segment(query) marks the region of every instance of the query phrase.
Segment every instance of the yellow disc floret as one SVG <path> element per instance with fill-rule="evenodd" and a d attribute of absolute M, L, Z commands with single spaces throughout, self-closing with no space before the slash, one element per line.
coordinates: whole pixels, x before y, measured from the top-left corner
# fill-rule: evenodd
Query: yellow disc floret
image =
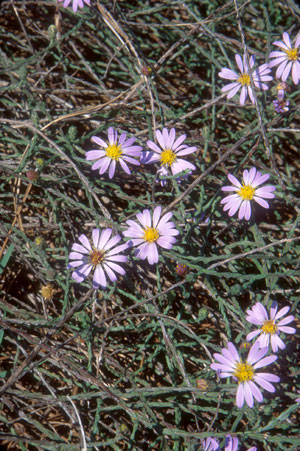
<path fill-rule="evenodd" d="M 121 145 L 117 146 L 116 144 L 110 144 L 105 150 L 107 156 L 112 159 L 118 161 L 122 153 Z"/>
<path fill-rule="evenodd" d="M 265 321 L 262 327 L 262 331 L 267 334 L 273 335 L 275 334 L 277 330 L 277 326 L 276 326 L 274 321 L 272 320 L 269 320 Z"/>
<path fill-rule="evenodd" d="M 156 228 L 148 227 L 144 230 L 144 240 L 150 243 L 156 242 L 157 241 L 159 237 L 159 233 L 157 229 Z"/>
<path fill-rule="evenodd" d="M 170 149 L 166 149 L 162 151 L 160 158 L 161 166 L 165 165 L 170 166 L 173 164 L 176 159 L 177 158 L 175 153 Z"/>
<path fill-rule="evenodd" d="M 246 86 L 250 86 L 251 82 L 251 80 L 249 74 L 245 73 L 244 73 L 238 78 L 237 82 L 238 82 L 243 86 L 248 85 Z"/>
<path fill-rule="evenodd" d="M 287 56 L 290 61 L 297 61 L 298 57 L 298 49 L 296 48 L 291 49 L 285 50 L 284 48 L 284 52 L 288 55 Z"/>
<path fill-rule="evenodd" d="M 237 362 L 236 368 L 234 374 L 238 379 L 239 383 L 242 382 L 244 382 L 252 380 L 254 375 L 254 371 L 251 365 L 247 363 L 245 363 L 239 362 L 238 364 Z"/>
<path fill-rule="evenodd" d="M 255 190 L 252 186 L 248 185 L 245 185 L 241 187 L 237 193 L 238 194 L 242 197 L 243 200 L 252 200 L 254 196 L 255 192 Z"/>
<path fill-rule="evenodd" d="M 95 249 L 94 250 L 90 252 L 89 257 L 91 264 L 95 267 L 101 263 L 104 259 L 104 255 L 105 253 L 106 252 Z"/>

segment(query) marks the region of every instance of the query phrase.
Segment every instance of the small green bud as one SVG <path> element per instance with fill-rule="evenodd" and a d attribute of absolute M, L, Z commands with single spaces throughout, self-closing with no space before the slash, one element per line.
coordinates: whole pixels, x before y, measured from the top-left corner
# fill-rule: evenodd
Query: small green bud
<path fill-rule="evenodd" d="M 34 241 L 35 243 L 38 247 L 42 247 L 43 246 L 45 242 L 43 237 L 39 236 L 37 236 Z"/>
<path fill-rule="evenodd" d="M 70 140 L 70 141 L 74 141 L 76 138 L 78 133 L 77 128 L 73 125 L 69 127 L 68 132 L 68 136 Z"/>
<path fill-rule="evenodd" d="M 126 434 L 129 433 L 129 429 L 127 425 L 124 423 L 122 423 L 119 428 L 119 429 L 122 434 Z"/>
<path fill-rule="evenodd" d="M 35 165 L 37 169 L 41 169 L 43 168 L 45 163 L 44 161 L 45 160 L 41 158 L 37 158 L 36 160 L 35 158 Z"/>
<path fill-rule="evenodd" d="M 48 33 L 50 40 L 56 40 L 57 32 L 57 27 L 56 29 L 55 25 L 51 24 L 48 28 Z"/>
<path fill-rule="evenodd" d="M 33 123 L 37 128 L 39 124 L 39 119 L 38 112 L 36 111 L 32 111 L 31 114 L 31 118 Z"/>
<path fill-rule="evenodd" d="M 199 309 L 198 314 L 198 320 L 201 321 L 207 318 L 208 314 L 208 313 L 207 309 L 204 308 L 200 308 L 202 309 Z"/>
<path fill-rule="evenodd" d="M 202 130 L 201 133 L 203 138 L 205 139 L 209 139 L 210 133 L 210 128 L 208 126 L 204 126 L 203 128 L 202 126 Z"/>
<path fill-rule="evenodd" d="M 46 278 L 49 280 L 54 280 L 55 278 L 55 271 L 53 269 L 49 269 L 46 274 Z"/>

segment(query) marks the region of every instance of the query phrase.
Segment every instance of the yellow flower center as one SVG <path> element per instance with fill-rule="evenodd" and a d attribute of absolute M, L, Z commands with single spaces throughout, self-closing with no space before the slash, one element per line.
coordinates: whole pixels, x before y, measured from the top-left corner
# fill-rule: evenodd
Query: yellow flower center
<path fill-rule="evenodd" d="M 284 50 L 284 51 L 287 55 L 288 59 L 291 61 L 297 61 L 298 57 L 298 50 L 297 48 L 293 48 L 293 49 Z"/>
<path fill-rule="evenodd" d="M 160 158 L 161 166 L 166 165 L 171 166 L 177 158 L 175 153 L 170 149 L 166 149 L 162 151 Z"/>
<path fill-rule="evenodd" d="M 159 233 L 157 229 L 156 228 L 148 227 L 147 227 L 144 232 L 144 237 L 143 237 L 145 241 L 152 243 L 158 240 L 159 236 Z"/>
<path fill-rule="evenodd" d="M 100 264 L 104 259 L 104 255 L 105 253 L 106 252 L 95 249 L 94 250 L 90 252 L 89 257 L 91 264 L 95 267 Z"/>
<path fill-rule="evenodd" d="M 245 363 L 239 362 L 238 364 L 237 362 L 236 368 L 234 374 L 238 379 L 239 383 L 242 382 L 244 382 L 252 380 L 254 375 L 254 371 L 251 365 L 247 363 Z"/>
<path fill-rule="evenodd" d="M 117 146 L 116 144 L 110 144 L 106 149 L 105 151 L 107 156 L 112 159 L 118 161 L 122 153 L 121 145 Z"/>
<path fill-rule="evenodd" d="M 263 332 L 267 334 L 273 335 L 275 334 L 277 330 L 277 326 L 276 326 L 274 321 L 272 320 L 268 320 L 266 321 L 265 321 L 261 329 L 262 329 Z"/>
<path fill-rule="evenodd" d="M 238 79 L 237 81 L 243 86 L 245 85 L 250 86 L 251 82 L 251 80 L 249 74 L 245 73 L 243 73 Z"/>
<path fill-rule="evenodd" d="M 251 186 L 249 185 L 245 185 L 241 187 L 237 193 L 238 194 L 242 197 L 243 200 L 252 200 L 255 193 L 255 189 Z"/>

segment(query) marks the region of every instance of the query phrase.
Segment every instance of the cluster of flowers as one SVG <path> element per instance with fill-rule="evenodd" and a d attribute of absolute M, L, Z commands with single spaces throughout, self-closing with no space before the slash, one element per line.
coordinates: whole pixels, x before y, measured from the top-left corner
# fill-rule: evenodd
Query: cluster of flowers
<path fill-rule="evenodd" d="M 251 77 L 255 87 L 263 90 L 267 90 L 269 86 L 265 83 L 270 81 L 274 78 L 270 75 L 271 68 L 278 66 L 276 73 L 276 78 L 283 81 L 277 85 L 278 94 L 278 98 L 273 102 L 276 112 L 281 113 L 288 111 L 289 107 L 289 101 L 284 99 L 284 94 L 287 87 L 286 82 L 291 71 L 293 81 L 296 86 L 299 83 L 300 77 L 299 47 L 300 43 L 300 33 L 296 38 L 294 46 L 292 46 L 288 32 L 283 32 L 283 41 L 276 41 L 272 43 L 281 49 L 281 51 L 272 51 L 269 56 L 271 62 L 260 65 L 257 69 L 253 70 L 255 62 L 255 57 L 251 56 L 248 62 L 245 54 L 242 59 L 238 53 L 234 56 L 240 73 L 238 73 L 228 68 L 224 68 L 219 72 L 219 76 L 224 79 L 232 80 L 232 82 L 222 88 L 222 92 L 227 92 L 227 99 L 231 98 L 241 90 L 240 97 L 240 105 L 244 105 L 248 95 L 252 103 L 256 103 L 251 85 Z"/>
<path fill-rule="evenodd" d="M 138 246 L 135 253 L 138 258 L 148 259 L 149 264 L 156 264 L 159 258 L 157 245 L 165 249 L 171 249 L 176 241 L 175 237 L 179 234 L 174 223 L 170 221 L 173 213 L 169 212 L 162 216 L 162 207 L 157 206 L 152 213 L 146 209 L 136 215 L 137 221 L 130 220 L 126 221 L 128 228 L 123 232 L 123 236 L 130 239 L 126 243 L 115 247 L 121 239 L 120 235 L 112 236 L 112 229 L 94 229 L 92 233 L 92 245 L 84 234 L 79 237 L 79 243 L 75 243 L 69 256 L 70 262 L 68 266 L 74 270 L 72 276 L 76 282 L 82 282 L 94 268 L 93 288 L 106 287 L 106 273 L 112 283 L 116 280 L 116 273 L 124 275 L 125 271 L 118 263 L 127 262 L 127 257 L 119 254 L 131 246 Z M 156 130 L 156 137 L 160 147 L 155 142 L 148 140 L 147 145 L 151 151 L 142 152 L 142 147 L 134 144 L 136 138 L 127 138 L 125 133 L 119 134 L 110 126 L 108 132 L 108 143 L 95 135 L 91 139 L 101 148 L 88 151 L 86 155 L 86 160 L 96 160 L 92 166 L 92 170 L 99 170 L 100 175 L 108 171 L 109 178 L 114 177 L 117 162 L 127 174 L 131 174 L 128 164 L 138 165 L 152 163 L 161 163 L 157 173 L 164 176 L 170 172 L 179 178 L 182 173 L 190 173 L 197 167 L 180 157 L 196 152 L 197 148 L 184 145 L 186 135 L 181 135 L 176 140 L 176 132 L 174 128 L 169 131 L 165 127 L 162 131 Z M 249 220 L 251 216 L 251 200 L 255 201 L 263 207 L 268 209 L 269 205 L 266 200 L 274 197 L 275 186 L 258 187 L 269 178 L 269 174 L 262 174 L 254 168 L 248 170 L 244 170 L 242 184 L 231 174 L 227 175 L 233 186 L 223 186 L 222 191 L 235 191 L 235 193 L 227 196 L 221 201 L 231 217 L 239 210 L 239 218 Z M 166 185 L 166 180 L 161 180 L 162 185 Z M 134 157 L 140 158 L 140 162 L 136 159 Z"/>
<path fill-rule="evenodd" d="M 300 78 L 300 58 L 299 54 L 300 34 L 296 37 L 294 47 L 291 43 L 288 32 L 283 32 L 283 41 L 274 41 L 273 44 L 282 50 L 272 51 L 268 57 L 272 59 L 269 63 L 265 63 L 253 70 L 255 62 L 255 56 L 251 55 L 248 62 L 246 55 L 242 57 L 238 54 L 234 55 L 239 72 L 238 73 L 228 68 L 224 68 L 219 72 L 219 76 L 224 79 L 232 80 L 232 82 L 222 88 L 222 92 L 227 92 L 227 99 L 232 98 L 241 88 L 240 99 L 240 105 L 244 105 L 248 96 L 253 104 L 255 100 L 251 84 L 251 78 L 256 89 L 268 90 L 268 86 L 265 82 L 270 82 L 273 78 L 270 74 L 272 68 L 278 66 L 275 75 L 277 79 L 281 79 L 283 83 L 279 83 L 277 87 L 278 93 L 278 99 L 273 101 L 275 111 L 279 113 L 283 113 L 289 110 L 289 101 L 284 99 L 284 94 L 287 87 L 286 82 L 291 71 L 294 85 L 298 85 Z M 57 0 L 63 2 L 63 6 L 67 7 L 72 1 L 73 11 L 76 12 L 78 8 L 83 8 L 84 4 L 90 5 L 90 0 Z"/>
<path fill-rule="evenodd" d="M 272 350 L 275 354 L 280 349 L 284 349 L 285 345 L 279 336 L 280 332 L 292 334 L 297 331 L 293 328 L 285 326 L 294 320 L 294 316 L 290 315 L 278 322 L 278 320 L 287 314 L 290 308 L 286 306 L 277 312 L 278 307 L 277 302 L 273 302 L 270 311 L 270 316 L 265 307 L 258 301 L 252 308 L 247 310 L 246 321 L 260 327 L 247 335 L 247 341 L 251 341 L 255 337 L 259 336 L 249 351 L 248 357 L 245 362 L 242 361 L 235 346 L 229 342 L 226 348 L 222 349 L 222 354 L 214 353 L 214 358 L 220 363 L 212 363 L 211 368 L 217 371 L 220 377 L 232 377 L 238 382 L 238 386 L 236 396 L 236 404 L 240 409 L 246 400 L 247 405 L 252 408 L 254 403 L 253 396 L 258 402 L 262 402 L 263 397 L 255 382 L 268 391 L 273 393 L 275 389 L 269 382 L 280 382 L 277 376 L 267 373 L 256 373 L 257 369 L 273 363 L 277 358 L 275 355 L 265 357 L 269 349 L 269 344 L 271 344 Z"/>
<path fill-rule="evenodd" d="M 137 257 L 143 259 L 147 258 L 149 263 L 153 264 L 158 262 L 158 254 L 157 245 L 170 250 L 176 241 L 174 237 L 180 233 L 175 229 L 174 222 L 169 221 L 172 215 L 170 212 L 161 217 L 161 207 L 158 206 L 154 209 L 152 217 L 148 208 L 137 214 L 138 222 L 130 220 L 126 221 L 129 226 L 127 230 L 122 233 L 127 237 L 133 237 L 129 241 L 116 247 L 122 237 L 118 234 L 112 237 L 112 229 L 108 228 L 102 230 L 98 229 L 93 229 L 92 234 L 92 245 L 86 236 L 83 233 L 79 238 L 79 243 L 74 243 L 69 258 L 70 261 L 68 267 L 74 269 L 72 276 L 75 281 L 79 283 L 83 281 L 88 276 L 92 269 L 94 269 L 93 284 L 93 288 L 97 289 L 100 287 L 105 288 L 107 284 L 106 274 L 112 283 L 117 280 L 116 273 L 124 275 L 125 271 L 118 263 L 127 263 L 127 256 L 120 254 L 125 250 L 132 246 L 137 246 L 136 253 Z"/>
<path fill-rule="evenodd" d="M 124 275 L 126 271 L 118 264 L 127 262 L 127 257 L 120 254 L 126 249 L 133 246 L 137 246 L 135 254 L 139 259 L 148 259 L 149 264 L 156 264 L 159 258 L 157 246 L 167 249 L 171 249 L 176 241 L 175 237 L 179 234 L 174 223 L 170 221 L 173 213 L 169 212 L 162 215 L 162 206 L 157 206 L 152 214 L 148 208 L 136 214 L 137 221 L 130 220 L 126 221 L 128 227 L 123 233 L 124 237 L 129 238 L 127 242 L 116 247 L 121 239 L 120 235 L 112 236 L 112 229 L 94 229 L 92 233 L 92 245 L 84 234 L 79 237 L 79 243 L 74 243 L 69 257 L 70 261 L 68 267 L 74 269 L 72 276 L 75 281 L 81 283 L 94 268 L 93 287 L 96 289 L 100 287 L 105 288 L 107 284 L 106 274 L 113 283 L 116 279 L 116 273 Z M 86 153 L 86 160 L 96 160 L 92 167 L 93 170 L 99 170 L 100 176 L 108 170 L 110 179 L 114 176 L 117 162 L 119 162 L 122 168 L 127 174 L 131 173 L 127 163 L 137 165 L 141 163 L 132 157 L 141 157 L 142 147 L 134 145 L 135 138 L 126 139 L 126 132 L 119 135 L 111 126 L 108 130 L 108 143 L 96 136 L 92 136 L 92 141 L 99 145 L 102 149 L 91 150 Z M 147 163 L 160 162 L 161 166 L 158 172 L 167 175 L 170 167 L 173 176 L 186 170 L 190 171 L 196 169 L 194 165 L 180 158 L 180 156 L 195 152 L 196 147 L 189 147 L 183 144 L 186 136 L 182 134 L 177 140 L 175 129 L 168 130 L 164 128 L 162 132 L 157 129 L 156 136 L 161 148 L 149 140 L 147 144 L 151 151 L 145 151 L 140 161 Z"/>
<path fill-rule="evenodd" d="M 139 258 L 148 260 L 150 265 L 158 262 L 158 250 L 157 245 L 165 249 L 171 249 L 179 233 L 171 219 L 173 212 L 162 215 L 162 207 L 157 206 L 152 213 L 146 209 L 136 215 L 137 221 L 130 220 L 126 221 L 128 228 L 122 233 L 129 241 L 117 246 L 121 239 L 121 235 L 112 236 L 112 229 L 93 229 L 92 234 L 92 244 L 84 234 L 79 237 L 79 243 L 75 243 L 69 256 L 70 262 L 68 266 L 73 269 L 72 277 L 77 282 L 82 282 L 94 268 L 93 286 L 96 289 L 107 285 L 107 275 L 112 283 L 117 279 L 116 273 L 124 275 L 125 271 L 119 263 L 127 263 L 127 257 L 120 254 L 132 246 L 136 246 L 135 255 Z M 269 315 L 262 303 L 258 302 L 247 312 L 246 321 L 260 327 L 247 335 L 247 342 L 258 336 L 251 348 L 245 361 L 241 359 L 235 346 L 230 341 L 220 354 L 215 353 L 214 357 L 217 362 L 210 366 L 221 378 L 232 377 L 238 384 L 236 395 L 236 404 L 240 409 L 245 403 L 252 409 L 255 400 L 259 402 L 263 402 L 263 396 L 258 386 L 272 393 L 276 391 L 272 383 L 280 382 L 279 376 L 269 373 L 256 372 L 257 370 L 272 363 L 277 359 L 276 355 L 267 355 L 270 343 L 273 352 L 284 349 L 285 345 L 279 335 L 281 331 L 288 334 L 294 334 L 296 329 L 286 326 L 294 320 L 293 314 L 283 318 L 291 308 L 285 307 L 278 311 L 277 303 L 273 301 Z M 142 147 L 134 145 L 135 138 L 126 139 L 126 132 L 119 135 L 111 126 L 108 130 L 108 143 L 95 135 L 91 138 L 101 149 L 89 150 L 86 155 L 86 160 L 96 160 L 92 167 L 101 175 L 108 171 L 109 178 L 114 177 L 117 162 L 127 174 L 132 174 L 127 164 L 140 165 L 136 157 L 140 158 L 141 163 L 160 163 L 161 167 L 156 173 L 162 177 L 161 182 L 163 187 L 167 183 L 164 177 L 171 173 L 179 178 L 182 172 L 189 173 L 197 168 L 193 165 L 180 157 L 196 152 L 196 147 L 188 147 L 183 143 L 187 135 L 182 135 L 176 139 L 176 129 L 156 131 L 158 145 L 148 139 L 147 144 L 150 150 L 142 153 Z M 241 89 L 240 104 L 244 105 L 248 95 L 252 103 L 256 103 L 250 80 L 257 89 L 268 90 L 267 82 L 272 80 L 271 68 L 277 66 L 276 78 L 283 80 L 277 87 L 278 95 L 274 105 L 276 111 L 280 113 L 288 111 L 289 103 L 284 97 L 287 86 L 286 81 L 291 71 L 294 84 L 298 85 L 300 78 L 300 67 L 298 49 L 300 42 L 300 34 L 292 47 L 289 36 L 285 31 L 282 41 L 272 43 L 283 50 L 270 53 L 271 62 L 263 65 L 254 70 L 255 57 L 251 56 L 248 62 L 246 56 L 234 55 L 240 73 L 224 67 L 218 75 L 222 78 L 234 81 L 223 87 L 222 91 L 227 93 L 227 99 L 232 98 Z M 238 211 L 238 218 L 249 220 L 251 216 L 251 200 L 255 201 L 264 208 L 270 208 L 266 199 L 274 198 L 275 186 L 269 185 L 258 188 L 269 178 L 269 174 L 263 174 L 254 167 L 249 170 L 244 170 L 242 183 L 233 175 L 229 173 L 228 178 L 232 185 L 222 187 L 222 192 L 235 191 L 220 202 L 231 217 Z M 203 451 L 220 450 L 219 443 L 215 438 L 210 437 L 202 441 Z M 227 435 L 224 451 L 237 451 L 239 442 L 238 438 Z M 90 0 L 73 0 L 74 13 L 85 4 L 90 5 Z M 59 0 L 66 8 L 72 0 Z M 247 451 L 256 451 L 256 447 L 252 447 Z M 300 402 L 300 397 L 295 401 Z"/>
<path fill-rule="evenodd" d="M 258 301 L 252 308 L 247 310 L 246 321 L 259 327 L 254 331 L 249 333 L 246 338 L 250 342 L 253 338 L 258 337 L 250 349 L 246 360 L 244 362 L 240 357 L 238 351 L 233 343 L 229 342 L 226 348 L 222 349 L 221 354 L 215 352 L 214 357 L 218 363 L 211 364 L 211 368 L 216 371 L 220 378 L 231 377 L 238 383 L 236 395 L 236 404 L 238 408 L 242 408 L 245 402 L 251 409 L 254 404 L 254 399 L 259 402 L 263 402 L 263 396 L 258 386 L 274 394 L 275 389 L 272 384 L 280 381 L 279 376 L 269 373 L 261 372 L 257 372 L 258 369 L 273 363 L 277 358 L 276 354 L 265 357 L 269 350 L 270 345 L 274 353 L 277 353 L 279 349 L 283 350 L 286 346 L 280 337 L 280 332 L 288 334 L 293 334 L 297 331 L 288 325 L 294 320 L 294 316 L 290 315 L 283 318 L 289 311 L 290 307 L 286 306 L 278 311 L 278 304 L 274 301 L 271 306 L 269 314 L 264 306 Z M 217 441 L 213 438 L 210 438 L 211 442 L 205 443 L 206 447 L 203 445 L 204 450 L 219 450 Z M 225 450 L 237 449 L 238 441 L 230 437 L 228 446 Z M 300 397 L 295 401 L 300 403 Z"/>
<path fill-rule="evenodd" d="M 165 178 L 171 169 L 172 176 L 178 176 L 185 172 L 187 174 L 196 169 L 194 165 L 180 157 L 196 152 L 196 147 L 188 147 L 183 143 L 187 135 L 182 135 L 176 139 L 175 129 L 168 131 L 165 127 L 162 132 L 156 130 L 156 137 L 160 147 L 153 141 L 146 141 L 150 151 L 143 152 L 141 157 L 141 147 L 133 145 L 135 138 L 126 139 L 126 134 L 122 133 L 119 138 L 117 132 L 111 126 L 108 130 L 108 143 L 95 136 L 91 139 L 103 149 L 90 150 L 86 156 L 87 160 L 96 160 L 92 167 L 93 170 L 99 169 L 100 176 L 107 171 L 110 179 L 114 176 L 118 161 L 127 174 L 131 173 L 128 164 L 139 165 L 135 157 L 140 157 L 143 164 L 159 162 L 161 166 L 157 173 L 160 178 L 163 187 L 167 182 Z M 106 286 L 105 270 L 112 282 L 116 279 L 114 271 L 124 275 L 124 270 L 114 262 L 118 261 L 126 261 L 126 257 L 117 255 L 121 250 L 125 250 L 125 245 L 119 246 L 112 251 L 112 247 L 121 239 L 118 234 L 114 241 L 93 239 L 93 247 L 84 234 L 79 237 L 80 244 L 74 244 L 70 256 L 69 268 L 74 268 L 73 277 L 78 283 L 84 280 L 93 268 L 95 269 L 94 282 L 95 287 Z M 161 217 L 161 206 L 154 210 L 152 218 L 149 209 L 137 214 L 138 222 L 127 221 L 129 228 L 122 234 L 132 239 L 127 245 L 138 245 L 136 255 L 142 259 L 148 259 L 149 263 L 153 264 L 158 262 L 158 252 L 156 243 L 163 248 L 170 249 L 176 241 L 174 237 L 179 234 L 173 223 L 169 222 L 172 212 Z M 249 170 L 244 170 L 241 184 L 233 174 L 229 174 L 228 178 L 233 185 L 222 187 L 223 191 L 234 191 L 220 202 L 224 205 L 224 211 L 228 211 L 229 216 L 233 216 L 237 211 L 239 219 L 249 220 L 251 216 L 251 201 L 253 200 L 266 209 L 270 207 L 266 199 L 271 199 L 275 197 L 273 193 L 275 186 L 271 185 L 259 187 L 269 178 L 269 174 L 263 174 L 254 167 Z M 264 64 L 252 72 L 255 60 L 252 55 L 248 64 L 245 58 L 236 55 L 236 61 L 240 71 L 240 75 L 229 69 L 223 68 L 219 75 L 223 78 L 236 80 L 223 88 L 223 92 L 228 92 L 227 98 L 231 98 L 241 89 L 240 103 L 244 104 L 248 94 L 253 103 L 254 97 L 251 85 L 251 76 L 257 88 L 268 89 L 267 85 L 263 82 L 271 80 L 269 64 Z M 272 65 L 280 64 L 276 74 L 285 80 L 292 66 L 293 79 L 295 83 L 299 81 L 298 72 L 297 47 L 295 60 L 295 49 L 291 49 L 288 33 L 284 33 L 285 44 L 273 43 L 284 48 L 284 59 L 281 52 L 272 52 L 269 56 L 275 58 Z M 73 0 L 73 9 L 76 13 L 78 7 L 84 7 L 84 2 L 89 5 L 91 0 Z M 283 101 L 284 89 L 279 89 L 278 100 Z M 64 2 L 62 6 L 67 7 L 72 0 L 58 0 Z M 111 229 L 106 229 L 104 235 L 111 234 Z M 93 233 L 99 235 L 101 231 L 96 229 Z M 287 63 L 287 59 L 293 59 L 293 63 Z M 297 38 L 296 47 L 300 43 Z"/>

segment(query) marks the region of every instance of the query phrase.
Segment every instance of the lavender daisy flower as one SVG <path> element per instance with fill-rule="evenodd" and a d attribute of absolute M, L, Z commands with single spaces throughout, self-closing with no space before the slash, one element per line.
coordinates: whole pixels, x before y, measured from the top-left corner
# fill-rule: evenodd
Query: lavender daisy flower
<path fill-rule="evenodd" d="M 283 100 L 285 93 L 285 92 L 288 88 L 288 86 L 286 82 L 281 81 L 281 82 L 278 83 L 276 87 L 278 100 Z"/>
<path fill-rule="evenodd" d="M 269 204 L 265 199 L 270 199 L 276 196 L 271 192 L 275 190 L 275 186 L 269 185 L 260 188 L 256 188 L 266 181 L 270 175 L 266 174 L 263 175 L 253 167 L 249 170 L 243 170 L 243 180 L 242 185 L 232 174 L 228 174 L 228 180 L 235 186 L 227 186 L 221 187 L 222 191 L 236 191 L 236 194 L 232 194 L 222 199 L 221 204 L 225 204 L 223 210 L 225 211 L 229 210 L 228 215 L 232 216 L 239 210 L 238 218 L 249 220 L 251 216 L 251 201 L 254 200 L 260 205 L 265 208 L 269 208 Z"/>
<path fill-rule="evenodd" d="M 203 440 L 201 440 L 201 443 L 203 451 L 218 451 L 220 450 L 219 443 L 215 438 L 208 437 L 207 439 Z"/>
<path fill-rule="evenodd" d="M 152 150 L 144 152 L 141 162 L 147 164 L 159 162 L 162 167 L 158 170 L 158 174 L 165 176 L 169 174 L 169 168 L 174 176 L 175 175 L 186 170 L 192 171 L 197 168 L 191 163 L 179 157 L 190 154 L 196 151 L 197 147 L 190 147 L 182 143 L 186 138 L 185 134 L 181 135 L 175 141 L 176 133 L 175 128 L 172 128 L 169 133 L 167 128 L 163 128 L 162 132 L 159 130 L 156 131 L 156 137 L 161 149 L 157 144 L 152 141 L 148 140 L 146 145 Z M 166 186 L 166 180 L 162 180 L 161 184 Z"/>
<path fill-rule="evenodd" d="M 254 84 L 258 89 L 267 90 L 268 86 L 264 82 L 272 80 L 272 76 L 268 75 L 271 71 L 268 66 L 268 64 L 264 64 L 257 68 L 256 70 L 252 71 L 255 61 L 255 57 L 251 56 L 249 61 L 250 63 L 250 69 L 249 67 L 244 54 L 243 60 L 240 55 L 236 53 L 235 57 L 236 63 L 240 72 L 239 74 L 228 68 L 222 68 L 218 75 L 222 78 L 235 81 L 227 85 L 222 88 L 222 92 L 228 92 L 227 99 L 232 98 L 241 88 L 240 101 L 240 105 L 244 105 L 248 94 L 252 103 L 255 103 L 251 82 L 250 73 L 251 73 Z"/>
<path fill-rule="evenodd" d="M 135 138 L 126 139 L 126 133 L 122 133 L 118 138 L 118 133 L 112 127 L 108 127 L 108 143 L 101 139 L 95 136 L 92 137 L 92 141 L 105 149 L 91 150 L 86 153 L 86 160 L 97 160 L 92 167 L 92 171 L 100 168 L 99 173 L 101 176 L 109 167 L 109 178 L 111 179 L 114 175 L 117 162 L 119 162 L 122 168 L 127 174 L 132 174 L 126 163 L 127 162 L 136 165 L 140 165 L 140 162 L 131 157 L 140 157 L 141 153 L 142 147 L 133 145 Z"/>
<path fill-rule="evenodd" d="M 268 347 L 270 342 L 271 342 L 272 351 L 276 353 L 280 349 L 284 349 L 285 345 L 278 335 L 282 332 L 289 334 L 293 334 L 297 331 L 291 327 L 285 327 L 294 320 L 293 314 L 277 322 L 281 318 L 291 309 L 287 306 L 277 312 L 278 306 L 277 302 L 274 301 L 271 307 L 269 316 L 265 307 L 258 301 L 252 308 L 247 310 L 246 320 L 251 323 L 261 327 L 257 330 L 252 332 L 247 335 L 247 340 L 250 341 L 259 335 L 259 338 L 256 340 L 259 344 L 261 348 Z"/>
<path fill-rule="evenodd" d="M 273 355 L 263 358 L 267 354 L 268 350 L 267 347 L 260 349 L 260 346 L 258 342 L 254 343 L 249 352 L 246 362 L 243 362 L 240 358 L 237 350 L 233 343 L 229 342 L 226 348 L 222 348 L 222 354 L 215 353 L 214 357 L 219 363 L 214 363 L 210 366 L 213 370 L 217 371 L 220 377 L 232 377 L 239 382 L 236 395 L 236 403 L 237 407 L 241 408 L 245 401 L 250 408 L 252 408 L 254 403 L 253 397 L 259 402 L 263 402 L 263 396 L 257 384 L 269 392 L 274 393 L 275 389 L 270 382 L 279 382 L 279 377 L 269 373 L 256 373 L 257 369 L 272 363 L 277 359 L 277 356 Z"/>
<path fill-rule="evenodd" d="M 101 229 L 93 229 L 92 234 L 92 246 L 86 236 L 83 234 L 79 236 L 79 243 L 74 243 L 72 247 L 72 251 L 69 256 L 69 260 L 74 260 L 69 262 L 68 267 L 73 269 L 72 278 L 79 283 L 86 279 L 92 269 L 94 269 L 93 288 L 98 289 L 101 285 L 104 289 L 107 285 L 106 274 L 113 283 L 117 278 L 116 273 L 124 275 L 125 271 L 117 262 L 127 262 L 127 257 L 122 255 L 121 252 L 128 248 L 128 243 L 114 247 L 121 239 L 120 235 L 111 236 L 113 232 L 109 227 L 101 231 Z"/>
<path fill-rule="evenodd" d="M 274 100 L 273 102 L 274 108 L 276 112 L 282 114 L 289 111 L 289 101 L 287 100 Z"/>
<path fill-rule="evenodd" d="M 225 442 L 225 446 L 224 451 L 237 451 L 238 447 L 239 441 L 237 437 L 232 437 L 229 435 L 227 435 L 226 438 Z M 246 451 L 257 451 L 257 448 L 255 447 L 251 447 L 251 448 Z"/>
<path fill-rule="evenodd" d="M 170 212 L 161 217 L 161 207 L 157 206 L 154 210 L 152 218 L 150 211 L 146 209 L 136 215 L 139 223 L 132 220 L 125 221 L 129 227 L 123 234 L 126 237 L 132 238 L 128 243 L 133 246 L 138 246 L 135 253 L 136 256 L 142 259 L 148 259 L 149 264 L 154 264 L 158 262 L 158 252 L 157 245 L 158 245 L 166 249 L 171 249 L 176 240 L 174 237 L 180 233 L 175 228 L 174 223 L 169 221 L 173 214 Z"/>
<path fill-rule="evenodd" d="M 300 76 L 300 71 L 299 52 L 298 48 L 300 44 L 300 34 L 298 34 L 295 42 L 294 47 L 292 47 L 288 32 L 284 32 L 282 36 L 283 36 L 283 41 L 276 41 L 272 43 L 283 50 L 281 51 L 274 51 L 270 53 L 269 57 L 274 59 L 267 65 L 271 68 L 278 65 L 276 72 L 276 77 L 281 80 L 285 82 L 289 75 L 292 69 L 292 78 L 295 85 L 299 84 Z"/>
<path fill-rule="evenodd" d="M 76 13 L 78 8 L 83 8 L 85 3 L 90 6 L 90 0 L 57 0 L 60 2 L 64 2 L 63 5 L 64 8 L 68 7 L 68 5 L 72 2 L 73 11 Z"/>

